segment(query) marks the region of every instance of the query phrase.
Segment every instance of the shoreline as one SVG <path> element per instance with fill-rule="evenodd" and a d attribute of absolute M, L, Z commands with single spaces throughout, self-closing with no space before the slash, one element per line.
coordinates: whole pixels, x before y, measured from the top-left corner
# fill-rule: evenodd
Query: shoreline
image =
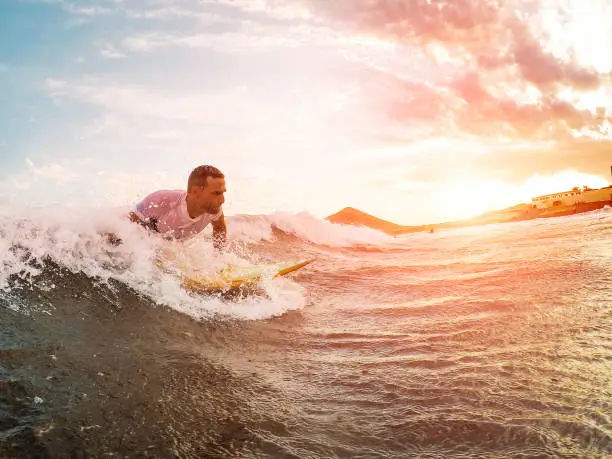
<path fill-rule="evenodd" d="M 504 209 L 487 212 L 478 216 L 466 219 L 439 223 L 411 226 L 401 225 L 380 219 L 357 209 L 347 207 L 336 213 L 325 218 L 329 222 L 355 226 L 362 226 L 381 231 L 387 234 L 395 236 L 424 231 L 434 232 L 443 229 L 449 229 L 474 226 L 478 226 L 495 223 L 506 223 L 531 220 L 539 218 L 550 218 L 574 215 L 600 209 L 606 206 L 612 206 L 612 201 L 598 201 L 586 203 L 579 203 L 569 206 L 560 206 L 543 209 L 534 208 L 531 204 L 520 204 Z"/>

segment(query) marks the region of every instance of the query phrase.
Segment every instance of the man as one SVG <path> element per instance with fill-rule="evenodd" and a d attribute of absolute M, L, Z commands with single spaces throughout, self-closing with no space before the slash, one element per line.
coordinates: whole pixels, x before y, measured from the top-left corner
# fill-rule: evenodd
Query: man
<path fill-rule="evenodd" d="M 149 195 L 136 205 L 134 210 L 129 213 L 130 220 L 168 239 L 185 240 L 197 235 L 210 223 L 213 230 L 213 246 L 218 250 L 222 250 L 226 243 L 226 227 L 222 207 L 226 190 L 224 175 L 215 167 L 208 165 L 195 167 L 188 178 L 187 191 L 179 190 L 160 190 Z"/>

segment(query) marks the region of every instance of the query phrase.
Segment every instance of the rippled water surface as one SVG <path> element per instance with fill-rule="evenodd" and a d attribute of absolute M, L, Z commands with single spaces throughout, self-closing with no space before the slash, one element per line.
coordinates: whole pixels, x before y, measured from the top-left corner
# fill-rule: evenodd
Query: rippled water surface
<path fill-rule="evenodd" d="M 612 210 L 607 209 L 577 216 L 410 235 L 395 240 L 371 231 L 328 224 L 305 216 L 236 217 L 228 223 L 233 237 L 233 263 L 317 256 L 317 261 L 290 277 L 266 282 L 261 292 L 235 297 L 203 297 L 186 294 L 175 278 L 158 276 L 150 266 L 151 241 L 129 228 L 122 248 L 107 249 L 95 237 L 97 228 L 59 228 L 48 221 L 5 220 L 1 228 L 0 301 L 0 454 L 4 457 L 326 457 L 397 458 L 420 457 L 612 457 Z M 220 262 L 204 251 L 201 258 L 212 264 Z"/>

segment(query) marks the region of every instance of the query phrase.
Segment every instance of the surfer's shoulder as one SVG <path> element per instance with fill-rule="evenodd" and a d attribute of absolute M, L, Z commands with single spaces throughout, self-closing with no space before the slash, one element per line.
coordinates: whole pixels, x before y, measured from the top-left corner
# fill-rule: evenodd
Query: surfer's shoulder
<path fill-rule="evenodd" d="M 158 190 L 153 192 L 146 196 L 145 200 L 159 204 L 174 204 L 184 196 L 185 192 L 181 190 Z"/>

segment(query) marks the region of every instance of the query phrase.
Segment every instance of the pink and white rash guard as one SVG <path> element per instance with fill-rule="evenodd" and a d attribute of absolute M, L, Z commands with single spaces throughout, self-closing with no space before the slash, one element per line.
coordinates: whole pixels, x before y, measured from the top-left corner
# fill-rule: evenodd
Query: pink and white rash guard
<path fill-rule="evenodd" d="M 185 240 L 190 238 L 201 232 L 210 223 L 217 220 L 223 213 L 222 208 L 217 214 L 204 214 L 194 219 L 189 216 L 186 203 L 186 191 L 178 190 L 160 190 L 149 195 L 135 206 L 134 213 L 152 228 L 166 237 Z"/>

